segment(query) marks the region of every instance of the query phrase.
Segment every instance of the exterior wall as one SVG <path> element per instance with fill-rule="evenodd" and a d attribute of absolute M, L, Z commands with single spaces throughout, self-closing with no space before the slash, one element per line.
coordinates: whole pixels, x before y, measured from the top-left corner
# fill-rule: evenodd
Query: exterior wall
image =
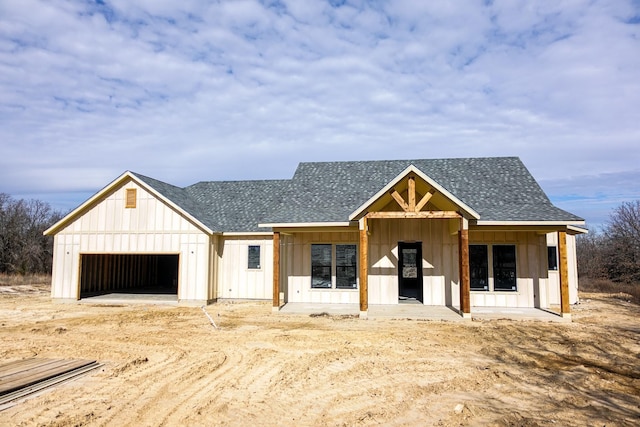
<path fill-rule="evenodd" d="M 387 219 L 369 220 L 369 276 L 368 287 L 370 304 L 398 304 L 398 241 L 422 241 L 423 271 L 423 301 L 425 305 L 459 305 L 458 264 L 458 238 L 457 234 L 458 222 L 453 220 Z"/>
<path fill-rule="evenodd" d="M 545 236 L 534 232 L 486 232 L 470 230 L 470 244 L 512 244 L 516 246 L 516 291 L 471 291 L 471 305 L 478 307 L 535 307 L 544 308 L 548 307 L 547 296 L 547 257 Z M 489 282 L 493 280 L 490 273 Z"/>
<path fill-rule="evenodd" d="M 76 300 L 80 298 L 79 287 L 80 259 L 82 254 L 100 254 L 105 253 L 138 254 L 168 253 L 179 255 L 178 300 L 184 303 L 204 303 L 214 298 L 210 284 L 211 244 L 209 236 L 178 213 L 131 180 L 106 196 L 65 228 L 59 231 L 54 238 L 54 260 L 52 284 L 52 298 L 63 300 Z M 128 188 L 135 188 L 137 192 L 137 208 L 125 208 L 125 193 Z"/>
<path fill-rule="evenodd" d="M 358 244 L 358 233 L 355 229 L 353 232 L 314 232 L 296 233 L 285 238 L 281 247 L 281 270 L 285 271 L 282 282 L 285 286 L 285 302 L 332 303 L 350 303 L 357 304 L 359 300 L 359 289 L 350 290 L 336 289 L 311 289 L 311 243 L 352 244 Z"/>
<path fill-rule="evenodd" d="M 576 236 L 567 234 L 567 254 L 568 268 L 569 300 L 570 304 L 576 304 L 578 301 L 578 276 L 577 267 L 576 244 Z M 548 273 L 548 298 L 549 304 L 558 305 L 561 303 L 560 296 L 559 271 L 550 270 Z M 548 233 L 546 237 L 546 242 L 548 246 L 555 246 L 557 252 L 558 244 L 558 233 Z"/>
<path fill-rule="evenodd" d="M 369 263 L 368 296 L 369 304 L 398 304 L 398 242 L 421 241 L 423 260 L 423 301 L 425 305 L 459 306 L 458 221 L 437 219 L 430 220 L 408 219 L 377 219 L 369 221 Z M 486 232 L 470 230 L 470 244 L 512 244 L 516 246 L 517 291 L 471 291 L 471 305 L 477 307 L 549 307 L 546 236 L 533 232 Z M 334 244 L 349 243 L 357 244 L 358 236 L 355 232 L 310 233 L 295 233 L 283 239 L 281 269 L 285 271 L 282 278 L 285 302 L 334 303 L 359 303 L 359 290 L 311 289 L 311 256 L 310 251 L 312 243 L 330 243 Z"/>
<path fill-rule="evenodd" d="M 251 237 L 221 237 L 221 248 L 218 281 L 218 297 L 229 299 L 271 299 L 273 287 L 273 236 L 253 236 Z M 248 246 L 260 246 L 260 269 L 248 269 Z"/>

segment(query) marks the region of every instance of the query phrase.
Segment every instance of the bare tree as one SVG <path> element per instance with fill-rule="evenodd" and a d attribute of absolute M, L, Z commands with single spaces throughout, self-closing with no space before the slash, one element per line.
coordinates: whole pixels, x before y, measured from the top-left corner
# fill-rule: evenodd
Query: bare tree
<path fill-rule="evenodd" d="M 49 204 L 38 200 L 14 200 L 8 194 L 0 193 L 0 272 L 24 274 L 31 273 L 50 273 L 52 260 L 52 237 L 43 236 L 43 231 L 61 218 L 63 214 L 52 210 Z"/>
<path fill-rule="evenodd" d="M 580 277 L 587 277 L 595 279 L 608 278 L 607 271 L 604 265 L 604 253 L 603 248 L 606 244 L 605 237 L 595 229 L 591 229 L 588 234 L 578 235 L 576 241 L 576 252 L 578 268 L 578 273 Z"/>
<path fill-rule="evenodd" d="M 632 202 L 624 202 L 614 210 L 605 229 L 605 233 L 607 241 L 605 248 L 605 265 L 610 279 L 631 283 L 640 283 L 640 200 Z"/>

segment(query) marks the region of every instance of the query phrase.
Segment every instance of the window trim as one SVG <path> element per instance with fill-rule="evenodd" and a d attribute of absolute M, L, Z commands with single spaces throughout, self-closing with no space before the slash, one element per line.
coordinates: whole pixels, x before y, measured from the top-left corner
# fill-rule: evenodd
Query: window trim
<path fill-rule="evenodd" d="M 487 259 L 488 281 L 488 289 L 484 290 L 480 289 L 470 289 L 470 293 L 487 294 L 516 294 L 520 292 L 518 281 L 519 262 L 518 249 L 518 244 L 514 243 L 492 243 L 474 242 L 469 244 L 469 246 L 475 245 L 480 246 L 485 246 L 487 249 Z M 507 289 L 495 289 L 494 256 L 494 246 L 509 246 L 514 247 L 515 255 L 515 289 L 511 290 Z"/>
<path fill-rule="evenodd" d="M 252 244 L 248 244 L 247 247 L 247 270 L 254 271 L 263 269 L 262 260 L 262 245 Z M 258 250 L 258 263 L 256 267 L 252 267 L 251 263 L 250 251 L 251 253 L 251 248 L 257 248 Z"/>
<path fill-rule="evenodd" d="M 309 248 L 310 250 L 309 254 L 310 258 L 309 285 L 311 291 L 359 291 L 359 251 L 358 244 L 354 242 L 328 243 L 322 242 L 315 242 L 310 244 Z M 313 262 L 312 255 L 314 245 L 326 245 L 331 247 L 331 287 L 313 287 Z M 354 246 L 356 251 L 355 260 L 355 287 L 338 287 L 337 280 L 337 273 L 338 269 L 337 260 L 337 246 Z"/>

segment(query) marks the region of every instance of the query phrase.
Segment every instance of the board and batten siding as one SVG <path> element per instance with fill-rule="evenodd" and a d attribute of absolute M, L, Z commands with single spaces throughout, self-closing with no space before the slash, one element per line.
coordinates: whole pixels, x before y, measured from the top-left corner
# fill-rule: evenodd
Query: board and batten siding
<path fill-rule="evenodd" d="M 578 277 L 576 253 L 576 235 L 566 234 L 567 250 L 568 275 L 569 295 L 569 304 L 576 304 L 578 301 Z M 548 270 L 548 302 L 552 305 L 560 305 L 560 293 L 559 274 L 558 270 Z M 546 241 L 548 246 L 552 246 L 556 248 L 556 253 L 559 266 L 558 239 L 558 233 L 547 233 Z"/>
<path fill-rule="evenodd" d="M 295 233 L 284 238 L 281 247 L 281 259 L 285 260 L 280 269 L 286 271 L 283 275 L 286 284 L 285 297 L 285 302 L 325 303 L 327 304 L 342 303 L 358 304 L 359 300 L 359 289 L 311 289 L 311 244 L 358 244 L 358 232 L 356 230 L 347 232 L 315 232 Z"/>
<path fill-rule="evenodd" d="M 423 304 L 431 305 L 459 306 L 458 225 L 457 220 L 391 219 L 369 220 L 369 257 L 368 304 L 398 304 L 398 242 L 422 242 L 423 284 Z M 471 291 L 471 305 L 478 307 L 548 307 L 548 289 L 546 253 L 546 236 L 533 232 L 486 232 L 470 230 L 470 244 L 498 245 L 502 244 L 515 245 L 516 252 L 517 291 Z M 357 290 L 311 289 L 311 245 L 315 243 L 339 244 L 350 243 L 357 244 L 357 232 L 310 232 L 290 234 L 283 239 L 282 254 L 284 274 L 282 279 L 286 286 L 286 302 L 327 303 L 359 303 Z"/>
<path fill-rule="evenodd" d="M 369 221 L 369 264 L 368 299 L 370 304 L 397 304 L 399 295 L 398 276 L 398 242 L 422 241 L 423 287 L 423 304 L 428 305 L 459 305 L 458 264 L 457 247 L 458 243 L 457 228 L 458 221 L 441 219 L 428 220 L 420 219 L 377 219 Z"/>
<path fill-rule="evenodd" d="M 81 254 L 179 254 L 178 300 L 183 303 L 200 303 L 212 300 L 214 289 L 211 283 L 210 267 L 212 263 L 211 251 L 214 247 L 208 234 L 189 221 L 179 212 L 160 200 L 133 181 L 129 181 L 107 194 L 68 225 L 55 234 L 52 286 L 52 298 L 59 300 L 76 300 L 80 298 L 79 279 Z M 136 189 L 137 200 L 135 208 L 125 208 L 126 189 Z"/>
<path fill-rule="evenodd" d="M 547 296 L 547 270 L 546 240 L 545 236 L 535 232 L 512 232 L 508 231 L 488 232 L 471 230 L 469 244 L 484 244 L 489 245 L 489 282 L 491 287 L 493 280 L 491 262 L 492 257 L 491 250 L 491 245 L 515 245 L 516 251 L 516 291 L 471 291 L 471 305 L 479 307 L 535 307 L 544 308 L 548 307 Z"/>
<path fill-rule="evenodd" d="M 256 236 L 244 237 L 221 237 L 221 256 L 219 264 L 218 293 L 218 298 L 231 299 L 271 299 L 273 291 L 273 236 Z M 254 269 L 248 269 L 248 246 L 260 246 L 260 268 Z"/>

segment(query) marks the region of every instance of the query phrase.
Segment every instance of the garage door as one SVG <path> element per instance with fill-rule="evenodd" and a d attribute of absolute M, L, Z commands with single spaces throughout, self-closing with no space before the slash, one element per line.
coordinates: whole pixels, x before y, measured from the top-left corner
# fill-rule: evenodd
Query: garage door
<path fill-rule="evenodd" d="M 128 293 L 167 294 L 177 294 L 179 254 L 81 254 L 81 271 L 80 280 L 81 298 L 100 294 L 116 292 Z"/>

